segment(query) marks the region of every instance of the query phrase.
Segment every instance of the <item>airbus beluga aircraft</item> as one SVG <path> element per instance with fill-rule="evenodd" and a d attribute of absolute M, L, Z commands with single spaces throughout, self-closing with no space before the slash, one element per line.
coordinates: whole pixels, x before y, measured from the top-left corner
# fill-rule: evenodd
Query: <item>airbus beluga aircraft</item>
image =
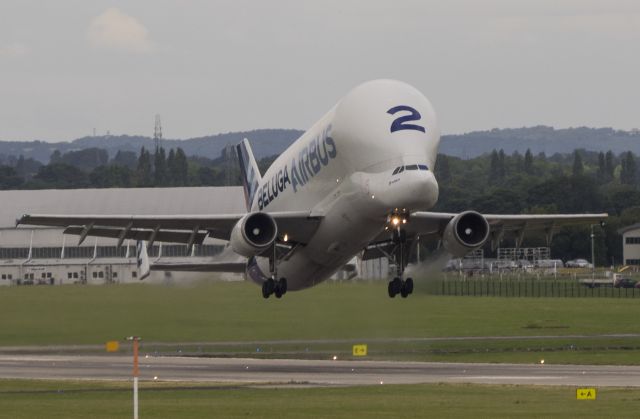
<path fill-rule="evenodd" d="M 244 272 L 262 288 L 262 295 L 266 298 L 273 294 L 279 298 L 289 290 L 301 290 L 321 283 L 357 255 L 364 259 L 388 257 L 395 268 L 395 275 L 388 284 L 388 295 L 406 297 L 413 292 L 413 278 L 404 278 L 405 268 L 419 236 L 422 242 L 436 240 L 453 256 L 460 257 L 490 241 L 494 248 L 508 234 L 514 234 L 518 247 L 527 230 L 544 230 L 548 241 L 560 226 L 599 222 L 608 214 L 491 215 L 469 210 L 458 213 L 429 212 L 438 200 L 438 184 L 433 171 L 439 146 L 440 134 L 433 107 L 424 95 L 410 85 L 394 80 L 375 80 L 359 85 L 351 91 L 275 160 L 265 174 L 261 175 L 247 139 L 236 146 L 243 178 L 247 212 L 236 214 L 160 216 L 140 215 L 120 216 L 74 215 L 24 215 L 17 224 L 23 224 L 66 227 L 65 233 L 80 235 L 80 242 L 89 235 L 118 238 L 118 246 L 126 239 L 186 243 L 189 247 L 202 243 L 206 236 L 228 240 L 235 253 L 245 258 L 242 262 L 217 261 L 205 264 L 154 264 L 151 269 L 163 270 Z M 141 256 L 146 254 L 146 247 L 142 246 Z"/>

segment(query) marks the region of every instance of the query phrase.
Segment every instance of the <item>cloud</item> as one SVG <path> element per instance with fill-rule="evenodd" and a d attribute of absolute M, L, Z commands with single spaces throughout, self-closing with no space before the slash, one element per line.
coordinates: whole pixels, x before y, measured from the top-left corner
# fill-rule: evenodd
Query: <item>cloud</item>
<path fill-rule="evenodd" d="M 0 57 L 18 57 L 27 55 L 31 51 L 25 44 L 19 43 L 12 43 L 4 46 L 0 46 Z"/>
<path fill-rule="evenodd" d="M 153 44 L 149 38 L 147 28 L 139 21 L 135 18 L 122 12 L 116 8 L 110 8 L 93 19 L 89 27 L 87 35 L 88 42 L 94 47 L 103 48 L 124 52 L 145 53 L 153 51 Z"/>

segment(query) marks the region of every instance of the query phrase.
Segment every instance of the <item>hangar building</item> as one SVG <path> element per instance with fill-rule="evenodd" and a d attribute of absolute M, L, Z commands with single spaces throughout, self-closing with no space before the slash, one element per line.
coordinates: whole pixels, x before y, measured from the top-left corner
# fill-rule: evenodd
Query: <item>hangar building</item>
<path fill-rule="evenodd" d="M 0 285 L 55 284 L 79 283 L 88 284 L 116 283 L 137 281 L 137 272 L 135 256 L 135 242 L 129 241 L 118 249 L 115 238 L 88 238 L 78 247 L 78 235 L 63 235 L 63 229 L 57 228 L 23 226 L 16 228 L 15 221 L 23 214 L 63 214 L 78 215 L 137 214 L 160 215 L 234 213 L 245 211 L 244 197 L 242 187 L 177 187 L 173 188 L 132 188 L 53 190 L 0 191 Z M 152 260 L 160 258 L 165 261 L 179 261 L 188 257 L 190 262 L 198 262 L 192 258 L 210 258 L 222 251 L 224 242 L 207 238 L 203 244 L 194 246 L 192 254 L 187 254 L 187 245 L 156 243 L 148 253 Z M 152 272 L 151 281 L 166 281 L 168 273 Z M 211 276 L 211 274 L 181 273 L 181 277 L 191 278 Z M 237 279 L 241 277 L 236 274 L 228 274 Z"/>

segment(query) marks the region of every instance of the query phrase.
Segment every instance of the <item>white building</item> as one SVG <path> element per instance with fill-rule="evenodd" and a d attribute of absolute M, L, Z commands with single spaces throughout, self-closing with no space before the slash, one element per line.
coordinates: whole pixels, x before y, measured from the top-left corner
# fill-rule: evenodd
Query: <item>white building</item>
<path fill-rule="evenodd" d="M 640 265 L 640 223 L 625 227 L 618 230 L 618 234 L 622 235 L 623 245 L 623 257 L 624 265 Z"/>
<path fill-rule="evenodd" d="M 22 226 L 15 228 L 15 221 L 23 214 L 90 214 L 95 215 L 118 214 L 154 214 L 158 215 L 236 213 L 246 211 L 242 187 L 179 187 L 175 188 L 132 188 L 56 190 L 0 191 L 0 285 L 85 283 L 94 284 L 129 282 L 137 280 L 135 257 L 135 243 L 129 242 L 118 248 L 116 239 L 106 238 L 88 238 L 78 247 L 78 235 L 63 235 L 63 229 Z M 207 238 L 203 244 L 194 246 L 193 254 L 187 254 L 187 245 L 156 243 L 149 253 L 152 259 L 189 260 L 210 258 L 222 250 L 223 242 Z M 153 271 L 150 281 L 166 281 L 165 273 Z M 212 274 L 181 273 L 181 278 L 207 277 Z"/>

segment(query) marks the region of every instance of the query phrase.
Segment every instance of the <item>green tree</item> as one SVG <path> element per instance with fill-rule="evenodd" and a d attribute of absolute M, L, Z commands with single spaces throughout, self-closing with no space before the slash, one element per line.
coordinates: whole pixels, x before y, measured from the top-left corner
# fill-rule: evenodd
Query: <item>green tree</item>
<path fill-rule="evenodd" d="M 601 151 L 598 155 L 598 168 L 597 175 L 600 181 L 605 182 L 606 182 L 607 173 L 606 166 L 605 154 Z"/>
<path fill-rule="evenodd" d="M 439 182 L 449 182 L 451 179 L 451 171 L 449 163 L 449 159 L 448 156 L 442 154 L 438 154 L 436 164 L 435 171 L 435 175 Z"/>
<path fill-rule="evenodd" d="M 500 160 L 498 154 L 498 152 L 494 149 L 491 154 L 490 159 L 489 174 L 488 178 L 490 183 L 494 183 L 500 179 Z"/>
<path fill-rule="evenodd" d="M 176 180 L 178 176 L 178 169 L 176 165 L 176 154 L 173 148 L 168 152 L 167 163 L 167 169 L 168 185 L 176 185 Z"/>
<path fill-rule="evenodd" d="M 155 186 L 165 186 L 167 182 L 167 164 L 165 151 L 163 147 L 160 147 L 156 149 L 154 156 L 154 182 Z"/>
<path fill-rule="evenodd" d="M 62 157 L 61 153 L 57 148 L 51 155 L 50 159 L 50 163 L 57 163 L 61 161 L 61 157 Z"/>
<path fill-rule="evenodd" d="M 135 175 L 136 179 L 136 186 L 141 187 L 148 187 L 152 186 L 153 180 L 151 157 L 149 151 L 142 147 L 138 158 L 138 162 Z"/>
<path fill-rule="evenodd" d="M 583 164 L 580 152 L 576 149 L 574 152 L 574 157 L 572 169 L 572 175 L 575 177 L 583 176 L 584 170 Z"/>
<path fill-rule="evenodd" d="M 178 147 L 176 151 L 175 158 L 175 166 L 176 176 L 175 180 L 177 185 L 183 186 L 188 184 L 188 163 L 186 155 L 182 149 Z"/>
<path fill-rule="evenodd" d="M 78 168 L 65 163 L 57 163 L 43 166 L 42 166 L 34 177 L 34 180 L 38 182 L 40 188 L 53 188 L 58 189 L 81 188 L 87 187 L 89 184 L 87 174 Z"/>
<path fill-rule="evenodd" d="M 506 172 L 505 154 L 503 149 L 499 149 L 501 150 L 498 153 L 498 160 L 499 164 L 498 167 L 498 171 L 499 179 L 504 179 L 507 173 Z"/>
<path fill-rule="evenodd" d="M 92 187 L 100 188 L 117 187 L 131 187 L 131 169 L 125 166 L 115 165 L 108 165 L 106 166 L 101 166 L 93 170 L 89 175 L 89 179 Z"/>
<path fill-rule="evenodd" d="M 60 157 L 56 162 L 64 163 L 71 165 L 87 172 L 89 172 L 97 167 L 106 165 L 108 161 L 108 153 L 106 150 L 97 148 L 89 148 L 80 150 L 67 152 Z"/>
<path fill-rule="evenodd" d="M 4 190 L 13 189 L 18 189 L 21 185 L 23 183 L 23 179 L 18 175 L 14 168 L 7 166 L 0 166 L 0 189 Z"/>
<path fill-rule="evenodd" d="M 635 159 L 632 152 L 628 150 L 623 156 L 621 160 L 622 168 L 620 176 L 620 180 L 622 184 L 626 184 L 631 185 L 635 184 L 636 178 L 636 164 Z"/>
<path fill-rule="evenodd" d="M 110 164 L 126 167 L 130 169 L 135 169 L 137 165 L 137 156 L 135 152 L 118 150 L 116 154 Z"/>
<path fill-rule="evenodd" d="M 527 149 L 525 154 L 524 161 L 524 172 L 528 175 L 533 175 L 534 171 L 533 164 L 533 156 L 530 149 Z"/>
<path fill-rule="evenodd" d="M 605 181 L 609 182 L 613 180 L 614 178 L 614 172 L 615 170 L 614 157 L 613 153 L 610 149 L 605 155 Z"/>

